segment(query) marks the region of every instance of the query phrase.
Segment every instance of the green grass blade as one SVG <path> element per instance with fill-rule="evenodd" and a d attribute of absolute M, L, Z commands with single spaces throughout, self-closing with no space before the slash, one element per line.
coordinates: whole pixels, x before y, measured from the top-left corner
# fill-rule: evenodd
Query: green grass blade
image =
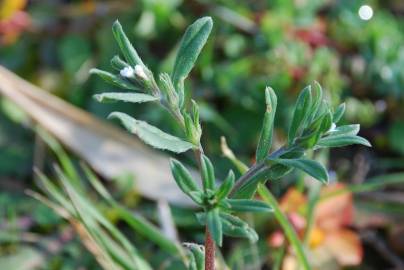
<path fill-rule="evenodd" d="M 279 223 L 283 230 L 288 240 L 296 253 L 297 258 L 301 266 L 305 270 L 310 270 L 311 268 L 305 253 L 304 248 L 295 231 L 282 211 L 279 206 L 276 199 L 269 191 L 264 185 L 260 184 L 258 186 L 258 192 L 264 201 L 268 203 L 274 210 L 275 217 Z"/>

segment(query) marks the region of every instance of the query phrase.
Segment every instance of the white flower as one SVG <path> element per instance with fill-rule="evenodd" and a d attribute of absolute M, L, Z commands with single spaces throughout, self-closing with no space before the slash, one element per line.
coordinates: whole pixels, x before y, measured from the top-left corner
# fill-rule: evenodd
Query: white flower
<path fill-rule="evenodd" d="M 120 69 L 120 74 L 122 77 L 129 78 L 133 78 L 135 74 L 135 70 L 131 67 L 129 66 L 127 67 L 126 67 L 121 70 Z"/>
<path fill-rule="evenodd" d="M 143 80 L 147 81 L 148 79 L 148 78 L 144 70 L 143 66 L 139 65 L 136 65 L 134 69 L 134 72 L 137 77 L 142 79 Z"/>

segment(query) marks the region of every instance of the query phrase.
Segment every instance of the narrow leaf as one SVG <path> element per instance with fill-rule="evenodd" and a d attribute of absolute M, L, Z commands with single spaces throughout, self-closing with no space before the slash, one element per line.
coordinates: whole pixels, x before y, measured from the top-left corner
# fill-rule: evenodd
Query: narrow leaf
<path fill-rule="evenodd" d="M 115 70 L 120 71 L 126 67 L 129 67 L 129 64 L 128 64 L 124 61 L 117 55 L 115 55 L 111 60 L 111 65 Z"/>
<path fill-rule="evenodd" d="M 264 117 L 263 124 L 256 152 L 256 158 L 257 162 L 263 160 L 269 153 L 272 142 L 274 119 L 276 111 L 277 103 L 277 99 L 276 95 L 274 91 L 270 86 L 265 89 L 266 111 Z"/>
<path fill-rule="evenodd" d="M 295 107 L 291 124 L 288 134 L 288 143 L 291 144 L 297 135 L 300 130 L 304 125 L 308 116 L 308 112 L 310 112 L 311 106 L 311 87 L 309 86 L 305 88 L 304 88 L 299 95 Z"/>
<path fill-rule="evenodd" d="M 231 207 L 230 209 L 237 212 L 271 212 L 272 210 L 268 205 L 267 203 L 261 201 L 246 199 L 226 199 L 226 201 Z"/>
<path fill-rule="evenodd" d="M 177 184 L 182 191 L 186 194 L 191 197 L 195 197 L 190 193 L 197 191 L 199 191 L 199 189 L 192 177 L 190 173 L 186 168 L 185 166 L 181 164 L 178 160 L 172 159 L 170 161 L 171 170 L 174 178 Z"/>
<path fill-rule="evenodd" d="M 233 171 L 230 170 L 227 177 L 226 178 L 220 186 L 216 192 L 216 197 L 218 201 L 219 201 L 225 198 L 229 194 L 231 190 L 234 185 L 235 180 L 235 176 L 233 172 Z"/>
<path fill-rule="evenodd" d="M 194 269 L 199 270 L 204 270 L 205 268 L 205 253 L 204 246 L 193 243 L 183 243 L 184 247 L 188 250 L 190 254 L 189 254 L 192 258 L 193 262 L 194 260 L 195 265 Z"/>
<path fill-rule="evenodd" d="M 133 84 L 118 76 L 108 72 L 94 68 L 90 70 L 91 75 L 92 74 L 96 74 L 106 82 L 115 86 L 126 89 L 134 90 L 138 90 L 138 88 L 133 85 Z"/>
<path fill-rule="evenodd" d="M 194 145 L 179 138 L 166 133 L 155 127 L 150 125 L 143 121 L 137 120 L 128 115 L 124 113 L 118 112 L 114 112 L 109 115 L 109 118 L 115 118 L 119 119 L 127 130 L 139 136 L 139 138 L 147 144 L 159 149 L 167 150 L 178 153 L 184 152 L 194 147 Z"/>
<path fill-rule="evenodd" d="M 178 51 L 173 70 L 172 75 L 172 79 L 175 87 L 179 89 L 183 89 L 183 82 L 193 67 L 197 58 L 201 51 L 208 38 L 212 28 L 213 24 L 211 17 L 204 17 L 197 20 L 191 25 L 187 29 L 183 37 Z"/>
<path fill-rule="evenodd" d="M 319 132 L 322 133 L 324 133 L 328 131 L 332 126 L 332 115 L 330 111 L 324 115 Z"/>
<path fill-rule="evenodd" d="M 213 239 L 218 246 L 222 246 L 222 225 L 219 214 L 219 209 L 215 208 L 210 210 L 207 213 L 207 224 L 209 231 L 211 234 Z"/>
<path fill-rule="evenodd" d="M 363 138 L 359 136 L 351 135 L 338 135 L 336 136 L 330 136 L 324 137 L 319 140 L 317 144 L 317 148 L 328 147 L 340 147 L 355 144 L 365 145 L 366 146 L 371 147 L 371 146 L 370 142 Z"/>
<path fill-rule="evenodd" d="M 121 25 L 117 19 L 113 24 L 112 29 L 113 33 L 116 40 L 126 61 L 133 67 L 138 64 L 144 66 L 143 62 L 142 61 L 134 48 L 127 37 L 123 30 Z"/>
<path fill-rule="evenodd" d="M 285 166 L 296 168 L 301 170 L 305 172 L 316 179 L 319 180 L 324 183 L 328 183 L 328 174 L 326 170 L 322 164 L 316 161 L 307 159 L 276 159 L 274 161 Z"/>
<path fill-rule="evenodd" d="M 205 190 L 209 189 L 214 190 L 215 186 L 215 177 L 214 168 L 211 162 L 208 157 L 202 154 L 201 163 L 201 169 L 203 184 Z"/>
<path fill-rule="evenodd" d="M 358 124 L 353 124 L 351 125 L 345 125 L 337 127 L 333 130 L 329 131 L 330 136 L 350 135 L 357 135 L 360 129 L 360 125 Z"/>
<path fill-rule="evenodd" d="M 315 117 L 320 106 L 322 101 L 323 93 L 321 85 L 316 81 L 315 80 L 312 84 L 311 88 L 312 90 L 312 106 L 311 110 L 310 115 L 309 117 L 312 119 Z"/>
<path fill-rule="evenodd" d="M 109 92 L 111 93 L 106 93 L 98 94 L 94 95 L 94 98 L 99 102 L 103 102 L 105 103 L 119 101 L 135 103 L 141 103 L 155 101 L 159 99 L 158 97 L 155 97 L 151 95 L 138 93 L 121 93 Z"/>
<path fill-rule="evenodd" d="M 333 115 L 333 123 L 337 124 L 341 119 L 344 113 L 346 108 L 346 104 L 344 103 L 343 103 L 339 105 Z"/>
<path fill-rule="evenodd" d="M 252 228 L 245 222 L 239 218 L 235 216 L 225 213 L 220 213 L 220 216 L 223 228 L 223 234 L 228 236 L 248 238 L 251 242 L 256 242 L 259 238 L 257 234 L 253 228 Z"/>

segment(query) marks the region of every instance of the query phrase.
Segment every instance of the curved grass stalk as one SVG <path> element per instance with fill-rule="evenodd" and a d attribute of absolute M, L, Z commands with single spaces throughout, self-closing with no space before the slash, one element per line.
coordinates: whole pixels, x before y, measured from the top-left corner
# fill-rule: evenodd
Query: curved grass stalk
<path fill-rule="evenodd" d="M 264 185 L 259 184 L 257 191 L 264 201 L 270 205 L 273 208 L 275 217 L 281 226 L 283 231 L 293 248 L 296 253 L 297 258 L 300 264 L 304 270 L 312 270 L 304 250 L 304 248 L 295 231 L 285 215 L 284 215 L 279 206 L 276 199 Z"/>

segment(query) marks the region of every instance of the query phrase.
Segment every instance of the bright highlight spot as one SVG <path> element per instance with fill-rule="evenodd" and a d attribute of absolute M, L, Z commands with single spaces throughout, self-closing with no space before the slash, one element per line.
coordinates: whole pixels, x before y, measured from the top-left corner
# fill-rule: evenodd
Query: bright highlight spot
<path fill-rule="evenodd" d="M 358 13 L 359 17 L 363 20 L 370 20 L 373 16 L 373 9 L 368 5 L 363 5 L 359 8 Z"/>

